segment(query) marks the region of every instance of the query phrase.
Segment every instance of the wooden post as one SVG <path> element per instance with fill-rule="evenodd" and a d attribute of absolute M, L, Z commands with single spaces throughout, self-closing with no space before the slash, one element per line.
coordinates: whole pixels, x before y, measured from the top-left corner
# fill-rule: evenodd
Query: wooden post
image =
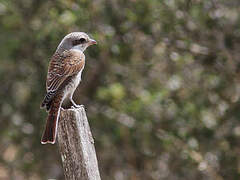
<path fill-rule="evenodd" d="M 67 180 L 100 180 L 100 177 L 94 144 L 94 140 L 91 133 L 86 114 L 85 109 L 82 107 L 75 109 L 66 109 L 68 110 L 61 109 L 58 128 L 58 140 L 59 150 L 61 155 L 63 166 L 65 178 Z"/>

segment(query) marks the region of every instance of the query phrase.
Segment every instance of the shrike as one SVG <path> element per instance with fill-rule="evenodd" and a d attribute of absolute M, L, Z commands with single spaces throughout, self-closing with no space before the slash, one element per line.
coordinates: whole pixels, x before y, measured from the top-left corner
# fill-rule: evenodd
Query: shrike
<path fill-rule="evenodd" d="M 91 45 L 96 44 L 95 40 L 89 38 L 87 34 L 83 32 L 74 32 L 65 36 L 58 46 L 49 64 L 47 77 L 46 84 L 46 88 L 47 92 L 45 97 L 41 105 L 41 107 L 46 109 L 49 112 L 46 124 L 45 130 L 42 137 L 41 142 L 43 144 L 49 143 L 54 144 L 56 140 L 57 129 L 60 110 L 63 101 L 68 97 L 74 107 L 81 107 L 75 103 L 72 98 L 75 90 L 79 84 L 81 80 L 81 75 L 84 68 L 85 62 L 85 56 L 83 52 L 87 47 Z"/>

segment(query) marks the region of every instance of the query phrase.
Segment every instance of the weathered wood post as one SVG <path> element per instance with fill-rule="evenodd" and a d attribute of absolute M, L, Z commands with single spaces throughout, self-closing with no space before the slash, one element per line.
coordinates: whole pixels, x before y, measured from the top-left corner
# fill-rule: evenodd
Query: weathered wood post
<path fill-rule="evenodd" d="M 58 140 L 59 150 L 61 155 L 63 166 L 65 178 L 67 180 L 101 180 L 100 176 L 98 166 L 94 144 L 94 140 L 91 133 L 86 114 L 85 109 L 81 107 L 77 109 L 66 109 L 68 110 L 61 109 L 58 128 Z"/>

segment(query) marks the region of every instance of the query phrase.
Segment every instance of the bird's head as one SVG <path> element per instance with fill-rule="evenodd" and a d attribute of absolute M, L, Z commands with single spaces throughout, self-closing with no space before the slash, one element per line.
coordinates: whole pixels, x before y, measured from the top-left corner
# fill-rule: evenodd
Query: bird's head
<path fill-rule="evenodd" d="M 74 50 L 79 50 L 83 52 L 89 46 L 97 43 L 96 41 L 90 38 L 89 37 L 86 33 L 82 32 L 73 32 L 65 36 L 59 45 L 57 49 L 58 50 L 62 51 L 67 50 L 76 49 Z"/>

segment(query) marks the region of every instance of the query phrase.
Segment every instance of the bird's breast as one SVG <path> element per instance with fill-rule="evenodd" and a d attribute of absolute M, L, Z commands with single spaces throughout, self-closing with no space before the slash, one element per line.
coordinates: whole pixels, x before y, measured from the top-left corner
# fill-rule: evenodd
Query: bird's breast
<path fill-rule="evenodd" d="M 84 68 L 84 66 L 81 71 L 77 74 L 74 80 L 74 83 L 76 86 L 77 87 L 81 80 L 82 72 Z"/>
<path fill-rule="evenodd" d="M 83 68 L 78 74 L 72 77 L 72 78 L 66 86 L 65 91 L 66 96 L 68 94 L 69 94 L 73 93 L 79 84 L 81 80 L 81 78 Z"/>

